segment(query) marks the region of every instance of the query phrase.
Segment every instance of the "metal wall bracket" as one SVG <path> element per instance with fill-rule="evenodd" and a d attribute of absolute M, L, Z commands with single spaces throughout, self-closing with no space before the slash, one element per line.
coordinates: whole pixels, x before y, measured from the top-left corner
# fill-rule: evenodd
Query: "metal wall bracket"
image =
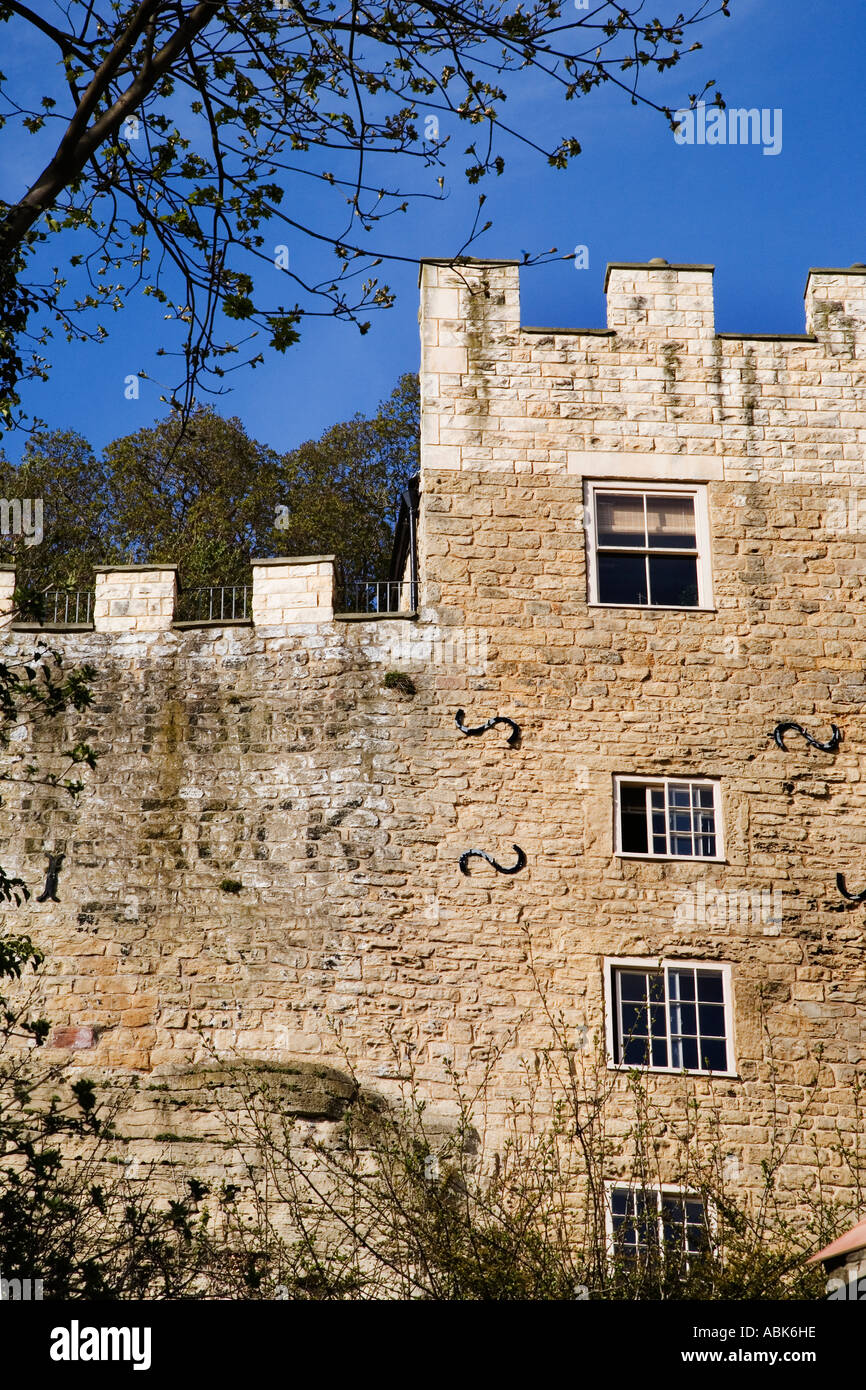
<path fill-rule="evenodd" d="M 836 881 L 837 887 L 842 896 L 854 903 L 859 903 L 866 902 L 866 889 L 857 894 L 849 892 L 847 889 L 845 876 L 840 873 L 836 875 Z"/>
<path fill-rule="evenodd" d="M 479 857 L 485 860 L 499 873 L 509 875 L 516 874 L 525 867 L 527 860 L 525 852 L 515 843 L 513 847 L 517 855 L 517 861 L 513 867 L 505 867 L 500 864 L 487 852 L 475 849 L 466 850 L 460 857 L 459 864 L 461 873 L 468 876 L 470 872 L 467 862 L 473 857 Z"/>
<path fill-rule="evenodd" d="M 789 721 L 778 723 L 773 732 L 773 737 L 778 747 L 784 751 L 788 751 L 784 742 L 784 734 L 790 731 L 795 732 L 804 738 L 810 745 L 824 752 L 836 752 L 844 736 L 842 730 L 831 722 L 831 738 L 824 743 L 816 739 L 797 723 Z"/>
<path fill-rule="evenodd" d="M 499 724 L 504 724 L 509 726 L 511 730 L 506 742 L 513 746 L 519 738 L 521 733 L 520 726 L 507 716 L 496 716 L 489 719 L 484 724 L 474 727 L 466 727 L 464 723 L 465 712 L 462 708 L 457 710 L 455 718 L 455 723 L 460 732 L 468 736 L 475 736 L 480 735 Z"/>
<path fill-rule="evenodd" d="M 59 902 L 57 895 L 59 872 L 65 858 L 65 853 L 46 853 L 48 861 L 44 891 L 35 899 L 39 904 L 48 901 Z"/>

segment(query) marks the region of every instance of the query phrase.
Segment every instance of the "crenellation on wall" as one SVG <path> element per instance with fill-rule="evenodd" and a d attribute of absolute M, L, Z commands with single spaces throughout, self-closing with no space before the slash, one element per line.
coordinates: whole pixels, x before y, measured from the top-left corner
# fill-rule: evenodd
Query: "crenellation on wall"
<path fill-rule="evenodd" d="M 707 342 L 714 337 L 713 266 L 672 266 L 660 259 L 645 265 L 609 264 L 605 281 L 608 328 L 629 339 L 655 337 L 678 344 L 683 351 L 706 351 Z"/>
<path fill-rule="evenodd" d="M 749 477 L 757 460 L 791 458 L 793 469 L 814 461 L 813 480 L 823 482 L 832 474 L 862 475 L 862 436 L 857 408 L 862 379 L 856 363 L 866 308 L 866 271 L 811 271 L 807 288 L 807 334 L 715 333 L 711 266 L 610 265 L 607 277 L 609 330 L 523 329 L 519 323 L 519 266 L 463 262 L 422 267 L 422 287 L 434 277 L 436 294 L 456 295 L 464 311 L 463 332 L 467 350 L 479 335 L 469 310 L 483 327 L 484 350 L 461 373 L 443 372 L 427 346 L 438 339 L 436 295 L 422 299 L 422 451 L 424 467 L 450 469 L 492 467 L 515 473 L 560 469 L 569 451 L 615 451 L 630 454 L 662 453 L 724 458 L 729 469 Z M 503 321 L 484 321 L 485 294 L 498 279 L 515 310 Z"/>
<path fill-rule="evenodd" d="M 831 351 L 839 352 L 847 346 L 852 355 L 856 343 L 861 353 L 866 335 L 866 265 L 856 265 L 845 269 L 811 269 L 808 275 L 805 293 L 806 321 L 807 331 L 827 340 Z"/>

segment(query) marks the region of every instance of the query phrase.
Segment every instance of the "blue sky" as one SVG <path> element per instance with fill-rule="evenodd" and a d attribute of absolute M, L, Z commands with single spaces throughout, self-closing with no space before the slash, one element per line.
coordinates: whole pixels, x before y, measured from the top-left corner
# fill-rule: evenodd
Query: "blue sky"
<path fill-rule="evenodd" d="M 808 268 L 866 262 L 866 205 L 862 100 L 863 0 L 843 0 L 821 7 L 798 0 L 732 0 L 732 18 L 716 18 L 701 31 L 704 50 L 684 61 L 664 82 L 650 79 L 654 96 L 678 107 L 706 76 L 715 78 L 730 107 L 782 108 L 782 152 L 767 157 L 758 146 L 678 146 L 662 118 L 608 89 L 565 105 L 532 80 L 514 92 L 507 109 L 511 123 L 538 130 L 541 144 L 574 133 L 584 150 L 565 172 L 553 171 L 529 151 L 511 148 L 505 175 L 489 185 L 487 212 L 495 224 L 473 248 L 473 254 L 516 258 L 525 250 L 589 248 L 588 270 L 566 262 L 521 271 L 522 321 L 533 324 L 604 326 L 604 265 L 611 260 L 641 261 L 653 257 L 716 264 L 716 324 L 721 331 L 802 332 L 804 281 Z M 380 271 L 398 293 L 395 308 L 374 313 L 368 335 L 329 319 L 306 321 L 300 345 L 234 378 L 234 389 L 217 404 L 223 414 L 239 414 L 251 434 L 283 451 L 358 411 L 371 412 L 402 372 L 418 366 L 417 269 L 397 264 Z M 161 331 L 161 315 L 129 299 L 123 313 L 109 317 L 110 340 L 103 347 L 53 344 L 51 383 L 27 388 L 24 404 L 53 427 L 78 429 L 97 446 L 147 424 L 163 411 L 156 388 L 144 384 L 138 402 L 124 399 L 124 375 L 156 361 L 149 355 Z M 460 247 L 473 217 L 477 193 L 462 180 L 467 129 L 456 128 L 447 202 L 423 205 L 378 239 L 405 256 L 448 256 Z M 4 190 L 29 168 L 28 149 L 4 149 Z M 7 455 L 16 458 L 21 441 L 6 439 Z M 312 254 L 302 245 L 292 255 Z"/>

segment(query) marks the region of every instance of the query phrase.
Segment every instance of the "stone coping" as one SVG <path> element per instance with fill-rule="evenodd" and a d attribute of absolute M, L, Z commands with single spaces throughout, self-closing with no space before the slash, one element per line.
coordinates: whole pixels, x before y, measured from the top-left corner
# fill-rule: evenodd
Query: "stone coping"
<path fill-rule="evenodd" d="M 140 572 L 177 571 L 179 564 L 170 562 L 160 562 L 151 564 L 110 565 L 106 566 L 93 566 L 94 574 L 116 572 Z"/>
<path fill-rule="evenodd" d="M 351 622 L 360 622 L 371 621 L 375 622 L 389 620 L 417 620 L 419 614 L 417 610 L 381 613 L 369 613 L 335 612 L 333 616 L 334 621 Z"/>
<path fill-rule="evenodd" d="M 715 273 L 715 265 L 703 263 L 668 263 L 658 260 L 647 262 L 611 262 L 607 264 L 603 288 L 606 293 L 611 272 L 617 270 L 655 271 L 661 272 L 674 271 L 695 271 Z"/>
<path fill-rule="evenodd" d="M 253 566 L 278 565 L 306 565 L 316 563 L 334 562 L 336 558 L 335 554 L 315 555 L 290 557 L 284 556 L 253 559 L 249 562 Z"/>
<path fill-rule="evenodd" d="M 171 629 L 183 631 L 187 630 L 232 627 L 253 627 L 253 621 L 251 617 L 246 619 L 220 619 L 198 620 L 174 620 L 171 625 Z"/>
<path fill-rule="evenodd" d="M 33 622 L 21 622 L 13 621 L 10 625 L 10 631 L 37 633 L 36 632 L 56 633 L 69 632 L 87 632 L 95 630 L 93 622 L 87 623 L 49 623 L 41 624 Z"/>

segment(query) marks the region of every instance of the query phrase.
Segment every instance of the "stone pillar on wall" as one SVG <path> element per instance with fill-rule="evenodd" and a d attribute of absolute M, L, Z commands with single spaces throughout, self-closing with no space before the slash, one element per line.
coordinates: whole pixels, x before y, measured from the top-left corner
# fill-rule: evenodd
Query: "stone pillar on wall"
<path fill-rule="evenodd" d="M 659 259 L 645 263 L 612 263 L 608 265 L 605 283 L 608 328 L 633 338 L 648 337 L 675 340 L 689 347 L 701 348 L 714 337 L 713 265 L 672 265 Z"/>
<path fill-rule="evenodd" d="M 13 598 L 16 581 L 16 569 L 14 565 L 2 565 L 0 569 L 0 622 L 11 620 L 14 613 L 14 605 Z"/>
<path fill-rule="evenodd" d="M 473 375 L 490 371 L 490 363 L 500 354 L 504 340 L 517 334 L 520 324 L 519 262 L 515 261 L 465 261 L 456 265 L 440 260 L 423 260 L 419 273 L 420 301 L 421 369 L 420 373 L 422 469 L 459 468 L 462 447 L 473 447 L 472 431 L 479 426 L 484 400 L 474 402 L 474 415 L 455 403 L 471 400 Z"/>
<path fill-rule="evenodd" d="M 169 629 L 173 623 L 177 582 L 175 565 L 164 564 L 152 566 L 97 567 L 95 571 L 94 630 L 106 632 L 143 632 Z"/>
<path fill-rule="evenodd" d="M 252 616 L 255 627 L 276 627 L 329 622 L 333 620 L 334 555 L 308 557 L 261 559 L 252 561 Z"/>
<path fill-rule="evenodd" d="M 855 265 L 846 269 L 818 268 L 809 271 L 805 293 L 806 323 L 807 331 L 818 336 L 828 336 L 833 346 L 844 347 L 847 340 L 853 352 L 854 343 L 859 339 L 861 352 L 866 334 L 866 265 Z"/>

